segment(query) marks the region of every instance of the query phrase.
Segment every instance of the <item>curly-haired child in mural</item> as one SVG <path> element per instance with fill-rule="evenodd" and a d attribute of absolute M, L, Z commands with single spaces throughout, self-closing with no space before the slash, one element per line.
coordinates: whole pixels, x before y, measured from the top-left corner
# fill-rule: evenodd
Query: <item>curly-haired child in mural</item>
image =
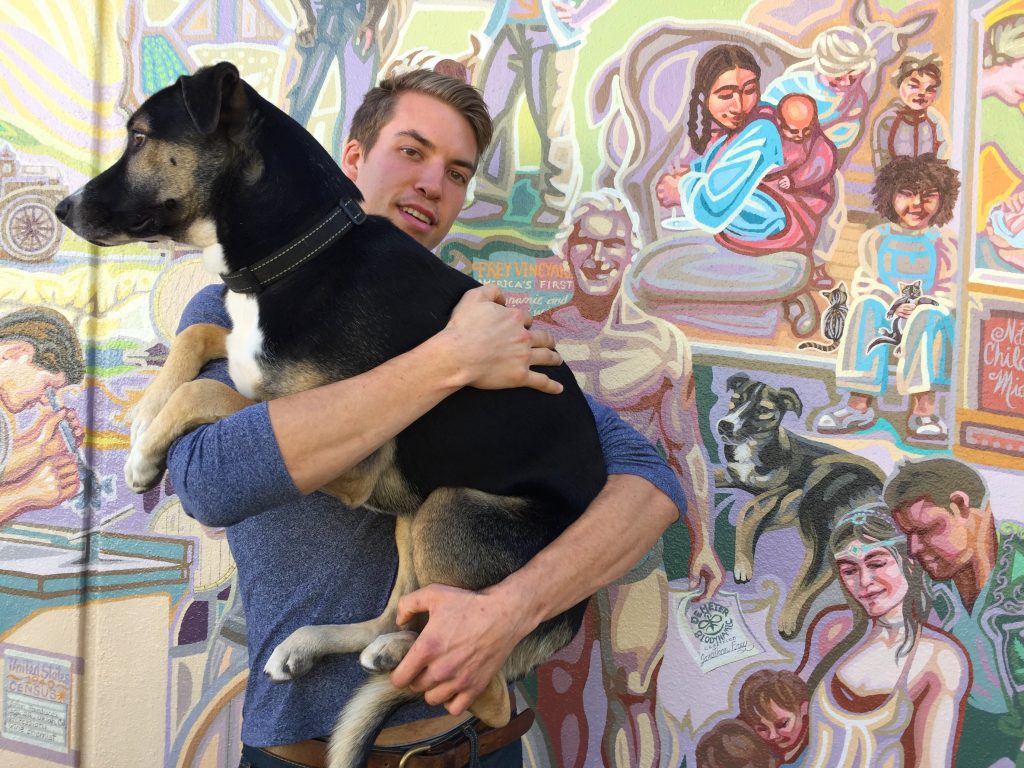
<path fill-rule="evenodd" d="M 778 764 L 767 745 L 761 740 L 750 725 L 739 719 L 726 719 L 717 723 L 701 737 L 696 748 L 696 765 L 700 768 L 778 768 Z"/>
<path fill-rule="evenodd" d="M 930 608 L 922 566 L 912 559 L 906 536 L 896 526 L 887 508 L 881 501 L 855 508 L 837 520 L 827 548 L 852 615 L 843 628 L 834 621 L 815 625 L 828 627 L 828 631 L 808 633 L 808 648 L 814 645 L 822 656 L 807 680 L 813 691 L 809 708 L 809 739 L 802 765 L 826 768 L 861 768 L 865 766 L 945 766 L 952 765 L 962 708 L 970 680 L 968 660 L 961 646 L 949 636 L 924 624 Z"/>
<path fill-rule="evenodd" d="M 952 349 L 956 259 L 956 241 L 938 228 L 951 220 L 959 191 L 959 173 L 933 155 L 895 158 L 879 171 L 873 191 L 875 210 L 889 222 L 866 231 L 859 242 L 859 263 L 851 289 L 851 310 L 836 358 L 836 390 L 848 392 L 847 402 L 820 413 L 814 426 L 818 432 L 828 434 L 851 433 L 868 429 L 877 422 L 872 400 L 886 393 L 889 379 L 889 366 L 895 356 L 897 392 L 911 398 L 905 433 L 910 441 L 943 442 L 949 438 L 946 423 L 936 412 L 935 392 L 949 386 Z M 908 293 L 918 293 L 917 299 L 907 300 Z"/>
<path fill-rule="evenodd" d="M 24 308 L 0 318 L 0 525 L 27 511 L 52 508 L 74 497 L 80 486 L 76 451 L 84 433 L 73 410 L 56 405 L 56 391 L 68 385 L 81 383 L 84 376 L 84 364 L 79 344 L 73 328 L 59 312 L 44 308 Z"/>

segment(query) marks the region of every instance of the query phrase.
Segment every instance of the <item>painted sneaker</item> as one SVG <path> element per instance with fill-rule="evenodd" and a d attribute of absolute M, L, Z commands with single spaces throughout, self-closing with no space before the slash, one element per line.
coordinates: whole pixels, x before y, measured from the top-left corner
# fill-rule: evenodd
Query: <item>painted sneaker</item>
<path fill-rule="evenodd" d="M 907 421 L 907 438 L 914 441 L 937 442 L 948 442 L 948 430 L 946 424 L 940 417 L 933 415 L 910 415 Z"/>
<path fill-rule="evenodd" d="M 824 434 L 847 434 L 862 431 L 868 429 L 874 425 L 877 419 L 873 407 L 868 407 L 866 411 L 862 412 L 847 405 L 843 405 L 822 412 L 816 419 L 814 427 L 817 432 Z"/>

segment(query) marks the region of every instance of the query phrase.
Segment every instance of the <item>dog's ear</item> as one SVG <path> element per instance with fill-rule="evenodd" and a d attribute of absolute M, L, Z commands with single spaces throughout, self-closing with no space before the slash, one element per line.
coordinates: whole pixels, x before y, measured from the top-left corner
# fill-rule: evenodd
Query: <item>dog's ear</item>
<path fill-rule="evenodd" d="M 244 99 L 239 73 L 236 67 L 230 62 L 221 62 L 213 66 L 200 69 L 193 75 L 179 78 L 186 109 L 197 129 L 202 133 L 208 135 L 217 130 L 218 126 L 226 125 L 230 128 L 235 125 Z"/>
<path fill-rule="evenodd" d="M 751 380 L 745 373 L 736 373 L 727 379 L 726 385 L 727 390 L 738 391 L 742 386 L 742 385 Z"/>
<path fill-rule="evenodd" d="M 798 416 L 802 416 L 802 402 L 794 389 L 787 387 L 778 389 L 778 398 L 780 403 L 785 409 L 793 412 Z"/>

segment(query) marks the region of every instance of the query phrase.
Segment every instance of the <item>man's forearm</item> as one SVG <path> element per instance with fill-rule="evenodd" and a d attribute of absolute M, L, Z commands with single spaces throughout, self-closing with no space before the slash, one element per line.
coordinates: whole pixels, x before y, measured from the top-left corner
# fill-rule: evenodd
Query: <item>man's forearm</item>
<path fill-rule="evenodd" d="M 520 636 L 524 636 L 541 622 L 561 613 L 626 573 L 651 549 L 665 530 L 678 519 L 679 510 L 671 499 L 646 479 L 630 475 L 612 475 L 604 488 L 582 516 L 559 537 L 522 568 L 495 586 L 485 590 L 519 610 L 523 620 Z"/>
<path fill-rule="evenodd" d="M 446 337 L 435 336 L 420 346 L 362 375 L 271 401 L 268 405 L 271 424 L 287 469 L 298 489 L 304 493 L 312 492 L 351 468 L 466 383 L 464 372 L 451 356 Z"/>

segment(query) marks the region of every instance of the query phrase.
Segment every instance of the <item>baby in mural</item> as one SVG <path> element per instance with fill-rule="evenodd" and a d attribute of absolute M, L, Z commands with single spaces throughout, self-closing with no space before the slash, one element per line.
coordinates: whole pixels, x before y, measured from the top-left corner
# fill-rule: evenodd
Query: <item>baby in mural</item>
<path fill-rule="evenodd" d="M 0 472 L 0 525 L 25 512 L 52 508 L 74 497 L 80 486 L 76 452 L 84 434 L 74 410 L 56 405 L 56 391 L 66 386 L 80 383 L 84 377 L 84 362 L 75 332 L 63 315 L 47 308 L 24 308 L 0 318 Z M 37 413 L 30 425 L 18 430 L 18 420 Z"/>
<path fill-rule="evenodd" d="M 774 80 L 765 90 L 762 99 L 765 103 L 778 105 L 787 94 L 804 93 L 814 99 L 821 129 L 839 151 L 845 154 L 855 147 L 861 135 L 862 122 L 868 103 L 868 95 L 864 87 L 864 80 L 876 70 L 878 52 L 865 32 L 853 26 L 841 26 L 824 31 L 815 38 L 811 45 L 812 55 L 809 69 L 806 64 L 793 68 Z"/>
<path fill-rule="evenodd" d="M 952 350 L 956 260 L 956 241 L 938 228 L 951 220 L 959 191 L 959 173 L 933 155 L 895 158 L 879 171 L 874 188 L 874 209 L 889 222 L 866 231 L 859 242 L 859 263 L 851 289 L 851 310 L 836 358 L 836 389 L 849 393 L 846 403 L 821 412 L 814 425 L 817 432 L 828 434 L 853 433 L 871 428 L 877 420 L 872 401 L 887 391 L 891 358 L 895 356 L 897 392 L 910 397 L 910 410 L 905 427 L 908 440 L 935 444 L 948 440 L 947 423 L 936 413 L 935 391 L 949 387 Z M 901 297 L 902 287 L 920 281 L 920 292 L 934 303 L 902 303 L 891 312 L 902 320 L 902 355 L 892 355 L 892 345 L 868 346 L 894 323 L 890 311 Z"/>
<path fill-rule="evenodd" d="M 620 290 L 626 270 L 638 248 L 634 215 L 625 200 L 611 190 L 582 194 L 553 246 L 572 268 L 575 288 L 571 302 L 536 316 L 532 328 L 550 331 L 581 385 L 617 410 L 623 418 L 663 451 L 682 484 L 688 503 L 686 521 L 691 537 L 690 580 L 694 589 L 704 580 L 703 598 L 711 598 L 725 579 L 723 568 L 711 542 L 710 475 L 699 432 L 690 347 L 685 335 L 673 326 L 638 309 Z M 626 749 L 634 766 L 647 766 L 643 756 L 657 756 L 660 740 L 656 702 L 657 672 L 661 663 L 667 628 L 667 581 L 659 557 L 649 557 L 623 578 L 596 595 L 575 642 L 537 672 L 540 701 L 561 701 L 556 709 L 539 708 L 539 716 L 549 733 L 560 733 L 556 746 L 560 766 L 584 765 L 587 742 L 587 723 L 577 723 L 572 740 L 563 733 L 562 716 L 582 703 L 590 669 L 592 644 L 600 638 L 604 681 L 609 701 L 602 749 L 607 760 Z M 643 611 L 648 620 L 639 623 L 623 619 Z M 563 703 L 568 695 L 580 703 L 569 708 Z M 643 348 L 644 357 L 627 352 Z"/>
<path fill-rule="evenodd" d="M 807 683 L 795 673 L 787 670 L 759 670 L 748 677 L 741 686 L 739 696 L 739 718 L 752 727 L 754 731 L 767 745 L 777 760 L 779 768 L 800 765 L 802 754 L 808 742 L 808 719 L 810 692 Z"/>
<path fill-rule="evenodd" d="M 933 106 L 942 82 L 941 59 L 934 54 L 921 57 L 907 56 L 891 79 L 899 94 L 876 119 L 873 128 L 873 162 L 876 172 L 895 157 L 916 157 L 927 154 L 943 159 L 948 158 L 949 148 L 946 139 L 947 130 L 943 116 Z"/>

